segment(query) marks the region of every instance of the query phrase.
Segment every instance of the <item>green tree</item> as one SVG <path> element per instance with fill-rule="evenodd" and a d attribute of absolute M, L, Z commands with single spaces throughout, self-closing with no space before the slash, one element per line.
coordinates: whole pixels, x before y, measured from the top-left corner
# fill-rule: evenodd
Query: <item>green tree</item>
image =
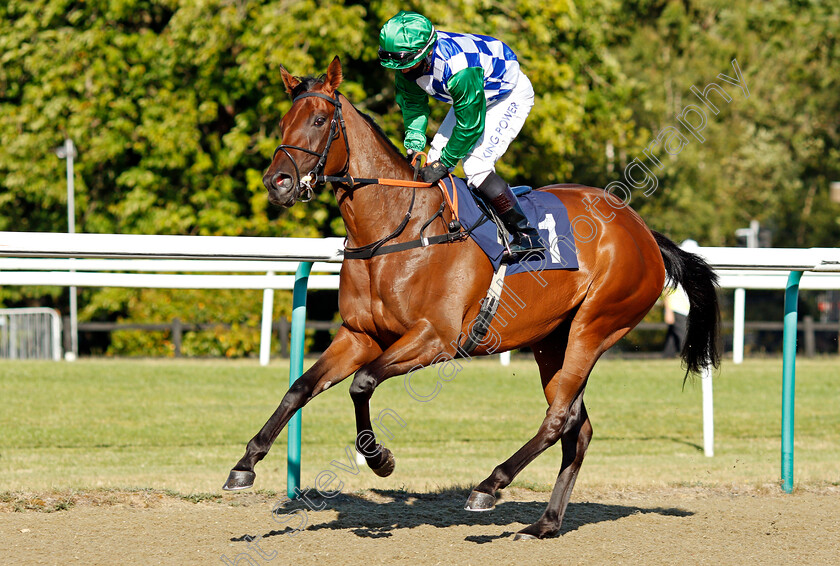
<path fill-rule="evenodd" d="M 651 198 L 635 198 L 634 203 L 651 225 L 679 239 L 692 237 L 707 245 L 735 245 L 734 231 L 755 219 L 773 230 L 775 246 L 834 246 L 839 237 L 838 206 L 829 201 L 829 181 L 838 179 L 838 113 L 840 102 L 837 35 L 840 30 L 840 7 L 836 3 L 771 1 L 765 2 L 704 0 L 689 2 L 667 1 L 625 2 L 626 28 L 619 32 L 616 53 L 634 89 L 631 105 L 635 120 L 653 136 L 676 123 L 676 117 L 687 104 L 702 105 L 689 89 L 691 85 L 701 89 L 711 81 L 723 85 L 733 101 L 719 103 L 720 115 L 708 114 L 703 144 L 693 140 L 678 156 L 666 161 L 660 177 L 660 189 Z M 737 59 L 750 92 L 748 100 L 737 87 L 718 80 L 718 73 L 734 76 L 731 61 Z"/>

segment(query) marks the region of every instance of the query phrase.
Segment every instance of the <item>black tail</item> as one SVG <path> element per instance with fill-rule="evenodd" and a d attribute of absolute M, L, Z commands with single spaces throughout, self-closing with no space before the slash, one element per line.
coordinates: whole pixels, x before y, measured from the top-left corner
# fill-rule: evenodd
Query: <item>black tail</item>
<path fill-rule="evenodd" d="M 716 292 L 718 277 L 711 268 L 700 256 L 684 251 L 672 241 L 658 232 L 651 231 L 660 249 L 667 274 L 667 284 L 671 286 L 681 285 L 688 296 L 690 309 L 687 320 L 687 333 L 681 356 L 687 371 L 686 375 L 700 373 L 703 367 L 710 366 L 718 367 L 720 360 L 720 354 L 718 346 L 718 337 L 720 318 L 719 306 Z"/>

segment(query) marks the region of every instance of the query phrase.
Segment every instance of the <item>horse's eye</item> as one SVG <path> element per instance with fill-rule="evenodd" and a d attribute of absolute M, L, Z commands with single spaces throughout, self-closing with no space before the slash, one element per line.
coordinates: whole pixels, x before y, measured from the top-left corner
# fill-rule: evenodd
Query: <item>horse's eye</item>
<path fill-rule="evenodd" d="M 321 116 L 320 116 L 315 119 L 314 124 L 316 127 L 320 127 L 324 125 L 326 122 L 326 118 Z"/>

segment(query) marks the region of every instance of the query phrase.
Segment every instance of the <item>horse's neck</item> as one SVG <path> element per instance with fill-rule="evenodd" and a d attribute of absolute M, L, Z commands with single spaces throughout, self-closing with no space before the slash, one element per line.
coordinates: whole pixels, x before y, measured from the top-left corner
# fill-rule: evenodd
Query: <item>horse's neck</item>
<path fill-rule="evenodd" d="M 336 193 L 347 232 L 349 246 L 367 245 L 387 235 L 401 223 L 411 204 L 413 189 L 371 185 L 350 190 L 340 189 Z M 348 174 L 355 178 L 411 179 L 412 172 L 405 159 L 394 151 L 388 142 L 353 108 L 346 114 L 350 159 Z M 434 214 L 442 201 L 439 191 L 435 191 L 433 198 L 430 189 L 419 189 L 412 213 L 412 222 L 405 230 L 402 240 L 416 237 L 417 229 L 412 225 L 418 222 L 423 223 Z"/>

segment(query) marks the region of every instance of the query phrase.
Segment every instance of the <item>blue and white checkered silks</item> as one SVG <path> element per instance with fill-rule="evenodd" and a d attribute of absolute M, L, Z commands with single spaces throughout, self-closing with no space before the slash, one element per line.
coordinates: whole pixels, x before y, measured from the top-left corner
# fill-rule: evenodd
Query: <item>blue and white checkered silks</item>
<path fill-rule="evenodd" d="M 463 168 L 469 184 L 474 187 L 480 186 L 489 174 L 495 170 L 495 164 L 507 150 L 522 128 L 527 117 L 534 104 L 534 91 L 528 78 L 519 70 L 516 84 L 513 90 L 487 103 L 484 131 L 476 143 L 463 159 Z M 429 162 L 437 160 L 453 133 L 457 122 L 453 106 L 446 116 L 433 139 L 428 154 Z"/>
<path fill-rule="evenodd" d="M 443 102 L 453 103 L 447 85 L 451 76 L 467 68 L 479 68 L 483 69 L 485 95 L 488 101 L 493 101 L 511 91 L 516 84 L 519 74 L 519 64 L 513 51 L 501 41 L 492 37 L 474 34 L 463 34 L 437 31 L 438 39 L 432 53 L 430 72 L 417 79 L 416 83 L 431 96 Z"/>

